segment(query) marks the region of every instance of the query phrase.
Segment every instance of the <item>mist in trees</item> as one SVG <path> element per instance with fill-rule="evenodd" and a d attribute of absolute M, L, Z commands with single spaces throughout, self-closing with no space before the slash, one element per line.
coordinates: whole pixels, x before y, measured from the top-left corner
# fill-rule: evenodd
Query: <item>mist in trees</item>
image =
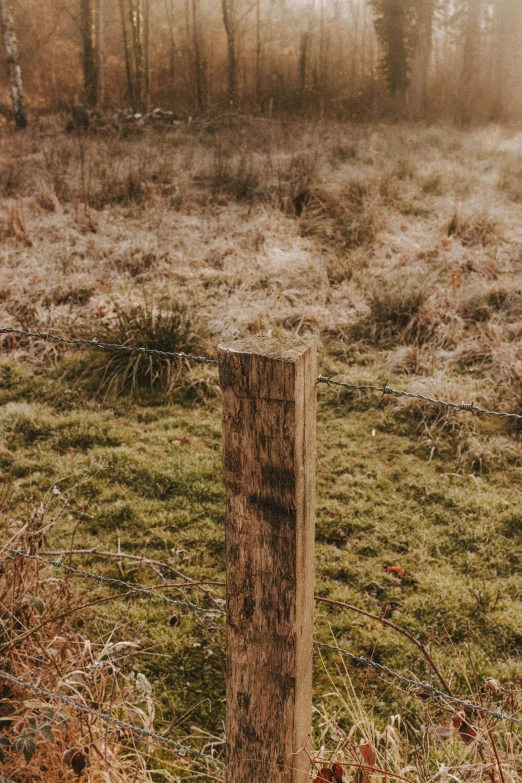
<path fill-rule="evenodd" d="M 267 114 L 282 112 L 311 116 L 331 116 L 360 121 L 389 117 L 428 120 L 444 118 L 463 124 L 492 121 L 516 121 L 522 117 L 522 2 L 515 0 L 19 0 L 0 0 L 4 53 L 2 59 L 2 111 L 11 113 L 20 129 L 27 123 L 26 103 L 37 111 L 57 111 L 79 103 L 90 109 L 130 108 L 137 114 L 158 106 L 184 116 L 207 110 L 236 110 Z"/>

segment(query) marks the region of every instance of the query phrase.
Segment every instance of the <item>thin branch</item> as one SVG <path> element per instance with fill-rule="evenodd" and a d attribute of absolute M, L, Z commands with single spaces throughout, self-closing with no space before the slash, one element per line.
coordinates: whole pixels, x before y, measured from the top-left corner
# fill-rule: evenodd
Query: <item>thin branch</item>
<path fill-rule="evenodd" d="M 347 603 L 317 596 L 315 596 L 315 601 L 345 608 L 379 622 L 385 626 L 391 628 L 409 639 L 421 652 L 431 667 L 446 691 L 452 696 L 450 687 L 430 654 L 424 645 L 409 632 L 407 630 L 387 619 Z"/>

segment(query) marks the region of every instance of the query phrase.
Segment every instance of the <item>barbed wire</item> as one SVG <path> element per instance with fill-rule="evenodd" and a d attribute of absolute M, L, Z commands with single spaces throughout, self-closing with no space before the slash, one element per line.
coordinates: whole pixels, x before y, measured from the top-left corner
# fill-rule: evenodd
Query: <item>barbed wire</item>
<path fill-rule="evenodd" d="M 95 338 L 68 338 L 42 331 L 31 332 L 9 327 L 0 327 L 0 334 L 15 334 L 27 337 L 53 341 L 70 345 L 80 345 L 110 351 L 117 351 L 145 355 L 153 355 L 163 358 L 180 358 L 195 362 L 202 365 L 208 364 L 217 365 L 219 360 L 182 352 L 170 352 L 147 348 L 115 343 L 107 343 L 101 342 Z M 371 384 L 350 384 L 345 382 L 333 380 L 333 376 L 326 376 L 318 375 L 317 383 L 340 387 L 354 391 L 374 391 L 382 394 L 421 400 L 430 404 L 476 414 L 518 420 L 522 420 L 522 415 L 514 413 L 493 411 L 479 407 L 472 403 L 456 403 L 427 396 L 423 394 L 398 390 L 386 383 L 383 387 Z"/>
<path fill-rule="evenodd" d="M 13 558 L 22 558 L 38 562 L 44 565 L 64 570 L 73 574 L 93 579 L 97 581 L 101 584 L 109 584 L 125 588 L 130 591 L 144 595 L 148 597 L 156 598 L 170 605 L 181 606 L 197 612 L 202 612 L 206 614 L 213 614 L 223 616 L 227 614 L 223 611 L 218 609 L 207 609 L 191 602 L 175 600 L 156 592 L 140 586 L 136 586 L 121 580 L 96 574 L 80 569 L 75 568 L 59 561 L 48 560 L 39 556 L 29 554 L 0 544 L 0 550 L 6 552 Z"/>
<path fill-rule="evenodd" d="M 175 748 L 177 752 L 182 752 L 211 762 L 223 768 L 225 767 L 224 763 L 195 749 L 189 747 L 163 736 L 146 729 L 141 728 L 120 720 L 109 715 L 101 713 L 89 707 L 79 704 L 69 697 L 56 693 L 19 679 L 5 672 L 0 670 L 0 678 L 11 683 L 27 689 L 46 697 L 58 700 L 62 703 L 71 707 L 85 714 L 91 715 L 102 720 L 106 723 L 110 723 L 120 728 Z"/>
<path fill-rule="evenodd" d="M 449 703 L 456 704 L 467 709 L 487 714 L 497 719 L 522 725 L 522 720 L 454 696 L 438 689 L 426 682 L 413 680 L 398 673 L 386 666 L 363 656 L 358 656 L 340 647 L 321 642 L 314 638 L 314 645 L 337 652 L 350 659 L 358 667 L 369 667 L 382 672 L 398 680 L 407 686 L 416 688 L 417 692 L 427 696 L 435 696 Z M 105 577 L 80 569 L 76 569 L 60 562 L 47 560 L 36 555 L 32 555 L 1 545 L 0 549 L 10 554 L 13 558 L 20 557 L 38 562 L 51 567 L 62 568 L 77 575 L 90 577 L 101 583 L 116 584 L 135 592 L 159 599 L 166 603 L 184 606 L 196 611 L 223 616 L 226 616 L 226 612 L 216 609 L 206 609 L 190 602 L 183 602 L 174 600 L 143 587 L 137 587 L 121 580 Z"/>
<path fill-rule="evenodd" d="M 102 350 L 113 351 L 120 351 L 137 354 L 148 355 L 154 355 L 159 357 L 168 359 L 175 358 L 190 360 L 202 365 L 209 364 L 218 364 L 217 360 L 202 356 L 180 352 L 170 352 L 142 347 L 136 347 L 124 344 L 99 342 L 96 338 L 67 338 L 53 334 L 49 331 L 45 332 L 40 331 L 34 332 L 30 332 L 19 329 L 4 327 L 0 327 L 0 334 L 16 334 L 22 336 L 47 340 L 72 345 L 86 346 Z"/>
<path fill-rule="evenodd" d="M 319 375 L 316 382 L 344 388 L 351 390 L 363 390 L 379 392 L 384 396 L 387 395 L 417 399 L 436 405 L 440 406 L 473 413 L 491 416 L 522 420 L 522 415 L 513 413 L 492 411 L 478 407 L 473 403 L 456 403 L 430 397 L 417 393 L 401 391 L 394 388 L 386 384 L 382 387 L 374 385 L 364 384 L 351 384 L 344 382 L 332 380 L 332 377 L 327 377 Z"/>
<path fill-rule="evenodd" d="M 396 672 L 385 665 L 376 662 L 363 656 L 358 656 L 342 648 L 315 640 L 314 643 L 319 647 L 326 648 L 339 653 L 348 658 L 358 667 L 370 667 L 382 672 L 400 681 L 406 685 L 415 687 L 418 695 L 435 696 L 442 699 L 447 702 L 456 704 L 466 709 L 484 713 L 500 720 L 522 725 L 522 720 L 508 715 L 451 695 L 439 690 L 433 686 L 426 682 L 416 681 L 406 677 Z"/>

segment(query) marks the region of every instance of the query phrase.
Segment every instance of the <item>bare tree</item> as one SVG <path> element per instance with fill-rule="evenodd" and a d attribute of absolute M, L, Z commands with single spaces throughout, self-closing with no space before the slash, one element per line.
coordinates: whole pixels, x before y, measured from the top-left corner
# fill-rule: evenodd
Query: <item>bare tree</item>
<path fill-rule="evenodd" d="M 98 34 L 97 11 L 98 5 L 97 0 L 80 0 L 80 26 L 82 39 L 83 57 L 83 72 L 85 92 L 85 103 L 90 108 L 94 107 L 98 102 L 99 90 L 99 66 L 97 32 Z"/>
<path fill-rule="evenodd" d="M 103 32 L 103 0 L 96 0 L 96 49 L 98 76 L 97 105 L 103 104 L 104 94 L 104 74 L 103 51 L 103 43 L 102 38 Z"/>
<path fill-rule="evenodd" d="M 261 0 L 256 0 L 256 38 L 255 61 L 255 85 L 256 101 L 259 107 L 261 103 L 261 70 L 262 50 L 261 27 Z"/>
<path fill-rule="evenodd" d="M 222 5 L 223 19 L 227 41 L 227 87 L 228 99 L 231 106 L 237 105 L 238 91 L 237 64 L 236 18 L 235 7 L 235 0 L 222 0 Z"/>
<path fill-rule="evenodd" d="M 512 116 L 513 103 L 518 89 L 518 77 L 516 65 L 520 69 L 520 55 L 522 44 L 522 18 L 520 4 L 520 0 L 497 0 L 494 19 L 495 39 L 494 85 L 495 91 L 492 116 L 496 120 L 509 120 Z"/>
<path fill-rule="evenodd" d="M 27 115 L 24 97 L 22 79 L 22 74 L 18 56 L 18 48 L 11 9 L 9 4 L 9 0 L 0 0 L 0 9 L 2 17 L 5 47 L 6 51 L 9 74 L 10 87 L 15 124 L 17 129 L 23 129 L 27 127 Z"/>
<path fill-rule="evenodd" d="M 126 74 L 128 98 L 132 106 L 135 107 L 134 94 L 134 82 L 132 70 L 132 66 L 128 39 L 124 4 L 125 0 L 119 0 L 120 16 L 121 20 L 123 44 L 124 48 L 125 68 Z"/>
<path fill-rule="evenodd" d="M 198 0 L 192 0 L 192 26 L 195 66 L 196 88 L 196 107 L 198 111 L 202 110 L 204 101 L 203 98 L 203 69 L 199 31 L 199 5 Z"/>
<path fill-rule="evenodd" d="M 128 0 L 128 10 L 131 29 L 131 34 L 134 64 L 134 109 L 139 112 L 144 112 L 144 51 L 143 30 L 144 26 L 143 21 L 143 0 Z"/>
<path fill-rule="evenodd" d="M 150 109 L 150 5 L 149 0 L 143 0 L 144 4 L 144 19 L 143 38 L 144 60 L 144 108 L 147 113 Z"/>
<path fill-rule="evenodd" d="M 432 42 L 432 35 L 435 6 L 435 0 L 416 0 L 416 21 L 414 34 L 409 93 L 409 109 L 411 116 L 417 119 L 425 115 L 426 110 L 427 84 Z"/>
<path fill-rule="evenodd" d="M 467 0 L 462 67 L 460 79 L 457 114 L 457 118 L 460 124 L 467 124 L 471 121 L 473 113 L 472 108 L 475 97 L 474 87 L 476 83 L 480 44 L 480 17 L 482 0 Z"/>

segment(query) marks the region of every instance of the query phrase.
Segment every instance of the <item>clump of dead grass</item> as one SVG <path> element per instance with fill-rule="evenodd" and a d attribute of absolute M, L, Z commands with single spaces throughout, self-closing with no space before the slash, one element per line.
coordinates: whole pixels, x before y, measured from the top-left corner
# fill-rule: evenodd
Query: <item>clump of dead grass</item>
<path fill-rule="evenodd" d="M 358 327 L 362 335 L 378 343 L 390 345 L 405 343 L 421 344 L 430 340 L 433 336 L 439 321 L 437 316 L 428 305 L 428 301 L 430 286 L 427 280 L 412 279 L 411 276 L 400 273 L 385 281 L 381 279 L 376 282 L 371 289 L 368 296 L 369 313 L 359 322 Z"/>
<path fill-rule="evenodd" d="M 127 308 L 116 307 L 114 316 L 99 333 L 98 341 L 138 348 L 145 348 L 167 353 L 201 354 L 208 350 L 205 340 L 207 330 L 190 307 L 177 302 L 161 301 L 157 304 L 147 303 Z M 123 394 L 158 386 L 169 395 L 182 378 L 186 389 L 192 388 L 190 380 L 191 365 L 188 360 L 172 356 L 163 356 L 117 350 L 113 352 L 95 353 L 90 356 L 86 373 L 104 399 L 113 399 Z"/>
<path fill-rule="evenodd" d="M 510 300 L 514 301 L 511 291 L 505 287 L 498 284 L 484 284 L 467 288 L 462 297 L 458 309 L 459 315 L 467 321 L 473 323 L 477 323 L 488 321 L 494 314 L 507 310 L 509 306 Z"/>
<path fill-rule="evenodd" d="M 295 196 L 293 201 L 296 213 L 300 218 L 300 230 L 302 236 L 314 238 L 327 247 L 331 247 L 341 253 L 368 245 L 374 239 L 376 230 L 376 215 L 370 203 L 370 193 L 367 185 L 356 180 L 344 186 L 338 193 L 316 187 L 303 190 Z"/>
<path fill-rule="evenodd" d="M 447 225 L 447 235 L 459 239 L 463 245 L 475 246 L 480 245 L 484 247 L 501 240 L 498 222 L 486 212 L 482 212 L 465 216 L 455 211 L 451 217 Z"/>
<path fill-rule="evenodd" d="M 364 705 L 359 695 L 361 687 L 356 673 L 340 665 L 338 680 L 332 683 L 330 698 L 316 706 L 316 728 L 314 745 L 319 750 L 311 756 L 314 778 L 322 779 L 320 771 L 326 769 L 325 780 L 333 779 L 330 771 L 334 763 L 341 766 L 344 778 L 353 771 L 355 783 L 368 783 L 372 774 L 381 774 L 385 769 L 387 777 L 412 780 L 422 783 L 436 779 L 466 780 L 472 783 L 482 781 L 486 775 L 489 780 L 519 781 L 520 731 L 511 724 L 501 723 L 492 728 L 486 715 L 433 700 L 419 688 L 410 687 L 410 700 L 417 702 L 408 715 L 396 714 L 383 721 Z M 505 685 L 490 677 L 479 682 L 475 677 L 469 677 L 470 700 L 496 710 L 501 703 L 518 704 L 516 684 Z M 370 689 L 374 675 L 365 673 L 364 687 Z M 392 681 L 387 687 L 394 688 Z"/>
<path fill-rule="evenodd" d="M 260 183 L 260 176 L 255 164 L 253 155 L 246 153 L 236 156 L 228 145 L 217 144 L 214 149 L 213 168 L 211 180 L 211 190 L 214 197 L 225 196 L 238 202 L 251 201 L 256 197 Z"/>

